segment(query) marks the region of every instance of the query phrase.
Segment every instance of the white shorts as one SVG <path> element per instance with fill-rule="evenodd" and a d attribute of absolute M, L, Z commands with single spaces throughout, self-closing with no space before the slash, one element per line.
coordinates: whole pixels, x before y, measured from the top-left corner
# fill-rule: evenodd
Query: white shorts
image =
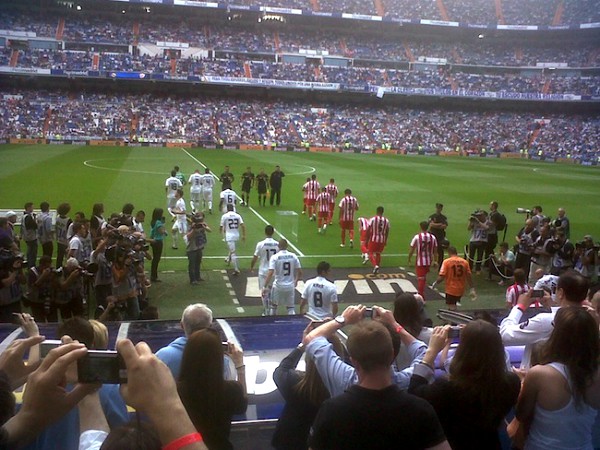
<path fill-rule="evenodd" d="M 274 305 L 280 305 L 286 307 L 294 307 L 295 301 L 295 287 L 287 288 L 286 286 L 285 288 L 273 286 L 271 290 L 271 300 Z"/>
<path fill-rule="evenodd" d="M 182 234 L 186 234 L 187 232 L 187 221 L 186 219 L 180 220 L 182 219 L 177 219 L 173 225 L 172 230 L 177 231 L 178 231 Z"/>
<path fill-rule="evenodd" d="M 167 204 L 169 209 L 175 208 L 177 200 L 175 197 L 167 197 Z"/>
<path fill-rule="evenodd" d="M 200 191 L 198 192 L 190 192 L 190 200 L 195 203 L 199 203 L 201 200 L 202 192 Z"/>
<path fill-rule="evenodd" d="M 238 241 L 232 240 L 227 240 L 226 243 L 230 253 L 235 253 L 236 249 L 236 242 Z"/>
<path fill-rule="evenodd" d="M 212 201 L 213 194 L 213 190 L 211 189 L 204 189 L 202 192 L 203 197 L 204 201 Z"/>
<path fill-rule="evenodd" d="M 258 276 L 258 282 L 259 288 L 262 292 L 262 290 L 265 286 L 265 282 L 267 277 L 268 271 L 267 272 L 261 273 L 259 271 Z M 272 287 L 273 280 L 271 280 L 271 285 Z"/>

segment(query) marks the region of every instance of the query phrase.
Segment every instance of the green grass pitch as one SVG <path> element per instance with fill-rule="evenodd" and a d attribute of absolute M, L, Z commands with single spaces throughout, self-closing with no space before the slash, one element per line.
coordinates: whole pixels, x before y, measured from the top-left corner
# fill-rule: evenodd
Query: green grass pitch
<path fill-rule="evenodd" d="M 468 242 L 467 220 L 471 212 L 478 207 L 487 209 L 490 201 L 497 200 L 508 221 L 507 241 L 511 242 L 526 217 L 515 213 L 515 208 L 542 205 L 546 214 L 555 217 L 557 208 L 564 207 L 571 222 L 571 240 L 576 241 L 588 234 L 600 239 L 600 188 L 598 168 L 509 159 L 451 158 L 412 156 L 217 150 L 202 149 L 2 145 L 0 149 L 0 208 L 21 210 L 25 202 L 32 201 L 37 207 L 41 201 L 48 201 L 52 208 L 65 201 L 72 205 L 71 215 L 80 209 L 89 217 L 93 203 L 104 202 L 106 215 L 120 210 L 124 203 L 130 202 L 147 213 L 147 230 L 152 209 L 165 206 L 164 182 L 174 165 L 179 165 L 186 176 L 205 165 L 218 175 L 227 164 L 235 176 L 234 189 L 240 189 L 240 175 L 249 165 L 255 174 L 263 167 L 268 174 L 279 164 L 285 173 L 281 207 L 259 207 L 253 191 L 250 209 L 240 208 L 248 230 L 248 240 L 239 246 L 242 268 L 248 268 L 256 241 L 262 239 L 265 221 L 277 225 L 277 210 L 302 211 L 302 183 L 314 172 L 322 183 L 333 177 L 340 190 L 350 187 L 360 203 L 359 215 L 372 216 L 377 206 L 382 205 L 391 223 L 390 237 L 382 263 L 383 269 L 405 266 L 410 239 L 418 230 L 418 223 L 434 212 L 434 203 L 442 202 L 449 221 L 448 239 L 459 248 Z M 192 301 L 204 301 L 214 307 L 216 316 L 241 314 L 228 292 L 222 273 L 213 270 L 224 269 L 225 245 L 218 234 L 218 213 L 207 218 L 214 231 L 210 237 L 203 264 L 209 281 L 193 290 L 187 285 L 185 249 L 171 250 L 169 239 L 160 269 L 165 271 L 164 282 L 151 288 L 151 301 L 159 305 L 162 319 L 179 317 L 182 306 Z M 340 248 L 339 228 L 336 223 L 323 235 L 317 234 L 316 224 L 300 214 L 298 220 L 298 239 L 287 236 L 301 254 L 306 278 L 312 277 L 318 261 L 325 259 L 337 267 L 360 267 L 359 249 Z M 482 279 L 475 279 L 481 297 L 475 307 L 501 307 L 505 290 Z M 247 308 L 242 314 L 257 314 L 259 309 Z M 186 185 L 185 198 L 190 196 Z M 218 203 L 218 188 L 214 199 Z"/>

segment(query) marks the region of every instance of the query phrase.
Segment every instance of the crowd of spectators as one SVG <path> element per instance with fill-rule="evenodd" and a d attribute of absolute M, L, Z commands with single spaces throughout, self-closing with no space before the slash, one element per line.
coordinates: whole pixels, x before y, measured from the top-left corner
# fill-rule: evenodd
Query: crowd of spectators
<path fill-rule="evenodd" d="M 535 113 L 477 112 L 405 109 L 396 107 L 346 106 L 258 100 L 248 101 L 195 97 L 185 99 L 144 95 L 117 95 L 83 93 L 76 95 L 58 92 L 21 91 L 15 98 L 5 94 L 0 104 L 0 137 L 37 137 L 71 139 L 100 138 L 139 139 L 149 141 L 185 140 L 209 142 L 252 143 L 274 142 L 293 145 L 308 142 L 314 145 L 341 146 L 347 143 L 360 148 L 378 148 L 383 145 L 414 151 L 453 151 L 458 148 L 467 151 L 518 152 L 522 150 L 538 155 L 569 157 L 587 161 L 597 161 L 600 135 L 600 120 L 598 116 L 551 115 L 541 116 Z M 131 129 L 133 113 L 138 117 L 136 129 Z"/>
<path fill-rule="evenodd" d="M 277 63 L 263 61 L 249 62 L 250 74 L 245 70 L 243 61 L 234 59 L 223 60 L 215 59 L 180 58 L 173 67 L 173 62 L 168 56 L 135 56 L 128 53 L 100 53 L 97 66 L 93 62 L 93 55 L 87 52 L 36 50 L 20 52 L 16 67 L 73 70 L 98 70 L 104 72 L 120 71 L 183 76 L 212 76 L 245 77 L 314 82 L 337 83 L 365 88 L 369 85 L 416 88 L 457 89 L 466 91 L 586 95 L 597 96 L 600 92 L 600 76 L 562 76 L 550 73 L 531 76 L 512 74 L 474 74 L 446 69 L 430 70 L 404 70 L 367 67 L 340 67 L 305 64 Z M 10 60 L 10 51 L 6 49 L 0 53 L 0 62 Z"/>
<path fill-rule="evenodd" d="M 529 44 L 525 43 L 511 43 L 483 40 L 476 42 L 448 42 L 407 37 L 401 40 L 388 36 L 341 34 L 330 30 L 305 32 L 282 30 L 276 38 L 274 33 L 259 29 L 247 29 L 214 25 L 196 25 L 183 21 L 176 24 L 155 21 L 140 23 L 137 42 L 155 44 L 159 41 L 182 42 L 202 49 L 243 53 L 247 52 L 273 54 L 279 51 L 297 53 L 301 49 L 326 51 L 330 54 L 359 59 L 410 62 L 409 52 L 416 60 L 421 57 L 438 58 L 453 64 L 504 66 L 534 66 L 538 63 L 566 63 L 571 67 L 593 67 L 598 64 L 599 56 L 595 46 L 587 44 L 568 47 L 550 43 Z M 65 25 L 64 40 L 74 42 L 106 43 L 128 45 L 134 43 L 133 20 L 112 21 L 88 18 L 76 21 L 69 18 Z M 0 29 L 17 30 L 35 30 L 39 36 L 54 37 L 58 18 L 53 26 L 48 23 L 52 18 L 39 19 L 2 13 L 0 17 Z"/>
<path fill-rule="evenodd" d="M 385 16 L 401 19 L 421 20 L 419 19 L 443 20 L 447 17 L 451 21 L 476 24 L 548 25 L 553 24 L 559 1 L 532 0 L 524 3 L 517 0 L 504 0 L 500 3 L 501 7 L 500 16 L 496 10 L 496 3 L 492 0 L 444 0 L 444 14 L 435 1 L 413 2 L 406 0 L 383 0 L 381 4 Z M 318 0 L 314 2 L 307 0 L 265 0 L 260 2 L 240 1 L 231 4 L 276 6 L 277 7 L 368 15 L 378 15 L 377 5 L 375 1 L 348 0 Z M 82 39 L 101 42 L 108 38 L 119 40 L 124 44 L 133 37 L 133 28 L 123 19 L 123 27 L 105 22 L 103 26 L 92 19 L 84 19 L 78 24 L 66 24 L 65 33 L 68 39 Z M 593 0 L 564 1 L 564 9 L 559 22 L 554 25 L 589 23 L 599 22 L 600 18 L 597 5 Z M 23 31 L 33 31 L 42 36 L 54 36 L 57 27 L 42 22 L 29 21 L 20 17 L 4 15 L 0 19 L 0 23 L 8 23 L 11 28 Z M 185 26 L 179 32 L 197 33 L 196 29 Z M 147 30 L 147 37 L 158 37 L 153 31 Z"/>

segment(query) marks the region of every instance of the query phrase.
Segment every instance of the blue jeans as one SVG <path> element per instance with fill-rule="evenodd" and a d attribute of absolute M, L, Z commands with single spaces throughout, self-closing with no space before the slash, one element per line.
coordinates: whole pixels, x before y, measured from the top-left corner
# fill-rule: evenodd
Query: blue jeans
<path fill-rule="evenodd" d="M 187 251 L 188 263 L 188 271 L 190 283 L 194 282 L 198 282 L 201 280 L 200 273 L 200 269 L 202 260 L 203 252 L 202 249 Z"/>

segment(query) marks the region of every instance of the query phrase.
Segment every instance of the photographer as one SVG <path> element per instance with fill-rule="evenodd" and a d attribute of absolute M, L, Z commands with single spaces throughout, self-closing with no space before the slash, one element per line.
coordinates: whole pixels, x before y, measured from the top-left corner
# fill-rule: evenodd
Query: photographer
<path fill-rule="evenodd" d="M 468 229 L 471 233 L 469 244 L 469 265 L 472 271 L 473 267 L 473 263 L 475 262 L 475 270 L 478 275 L 481 271 L 481 266 L 485 249 L 486 249 L 488 241 L 488 233 L 489 225 L 487 212 L 478 209 L 469 217 Z M 473 260 L 475 256 L 477 259 Z"/>
<path fill-rule="evenodd" d="M 8 217 L 0 217 L 0 249 L 4 249 L 12 251 L 14 253 L 18 253 L 19 251 L 18 241 L 15 238 L 14 233 L 11 227 L 9 218 Z"/>
<path fill-rule="evenodd" d="M 212 231 L 208 225 L 204 222 L 204 214 L 201 212 L 197 212 L 191 216 L 191 227 L 185 236 L 186 248 L 186 252 L 188 260 L 188 271 L 190 284 L 195 285 L 199 283 L 202 279 L 200 275 L 200 271 L 204 247 L 207 242 L 206 232 L 210 232 Z"/>
<path fill-rule="evenodd" d="M 76 316 L 83 316 L 83 279 L 84 271 L 76 258 L 71 257 L 67 261 L 62 271 L 62 278 L 57 281 L 59 287 L 56 298 L 56 302 L 61 314 L 62 320 Z"/>
<path fill-rule="evenodd" d="M 515 268 L 521 268 L 526 271 L 527 278 L 529 276 L 529 272 L 533 248 L 533 244 L 539 236 L 539 232 L 536 230 L 534 221 L 531 219 L 527 219 L 524 226 L 515 237 L 515 239 L 518 245 L 515 264 Z"/>
<path fill-rule="evenodd" d="M 553 249 L 551 274 L 558 276 L 573 267 L 573 258 L 575 251 L 575 247 L 566 237 L 564 230 L 557 230 L 555 238 L 550 246 Z"/>
<path fill-rule="evenodd" d="M 0 322 L 5 323 L 13 323 L 13 313 L 22 313 L 21 303 L 22 291 L 21 285 L 25 284 L 26 280 L 22 270 L 24 262 L 22 255 L 14 255 L 11 251 L 1 250 L 0 253 Z"/>
<path fill-rule="evenodd" d="M 150 252 L 150 247 L 141 233 L 135 231 L 128 237 L 132 243 L 132 249 L 135 254 L 133 256 L 133 262 L 136 267 L 137 276 L 136 277 L 136 289 L 138 293 L 138 300 L 140 304 L 140 309 L 144 309 L 147 305 L 147 294 L 150 283 L 145 274 L 145 260 L 152 260 L 152 255 Z"/>
<path fill-rule="evenodd" d="M 549 225 L 543 225 L 540 230 L 540 234 L 533 244 L 532 249 L 532 254 L 529 273 L 529 282 L 532 283 L 535 281 L 535 274 L 538 269 L 542 269 L 544 273 L 550 273 L 552 254 L 554 251 L 552 247 L 554 241 L 552 236 L 552 232 Z"/>
<path fill-rule="evenodd" d="M 28 291 L 27 298 L 32 315 L 37 323 L 58 322 L 57 308 L 55 300 L 58 283 L 62 270 L 54 270 L 52 267 L 52 259 L 47 255 L 43 255 L 39 261 L 39 265 L 30 269 L 28 279 Z"/>
<path fill-rule="evenodd" d="M 133 257 L 135 253 L 131 249 L 127 244 L 119 244 L 112 247 L 111 252 L 107 257 L 112 263 L 112 268 L 113 294 L 116 298 L 116 304 L 125 313 L 123 319 L 130 320 L 138 320 L 140 311 L 136 288 L 137 282 L 137 275 L 140 265 L 134 265 Z"/>
<path fill-rule="evenodd" d="M 112 293 L 112 272 L 110 264 L 107 259 L 105 253 L 109 240 L 105 237 L 100 239 L 95 250 L 91 253 L 91 263 L 96 264 L 97 268 L 93 282 L 96 305 L 96 313 L 93 315 L 96 317 L 101 314 L 107 307 L 107 299 Z"/>
<path fill-rule="evenodd" d="M 596 269 L 598 249 L 599 248 L 594 246 L 592 235 L 585 235 L 583 241 L 576 243 L 576 253 L 574 259 L 574 265 L 575 269 L 588 279 L 593 279 L 596 273 Z"/>

